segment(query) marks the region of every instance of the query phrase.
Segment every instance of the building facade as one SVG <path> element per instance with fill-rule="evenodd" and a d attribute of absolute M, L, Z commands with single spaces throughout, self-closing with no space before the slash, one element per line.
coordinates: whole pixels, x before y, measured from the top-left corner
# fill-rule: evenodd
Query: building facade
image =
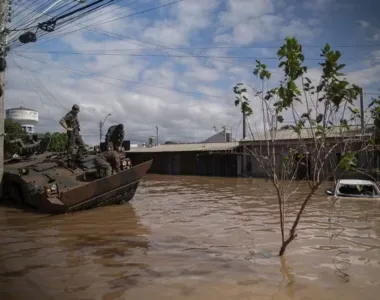
<path fill-rule="evenodd" d="M 312 138 L 312 133 L 311 129 L 306 129 L 302 130 L 300 136 L 290 129 L 276 131 L 276 137 L 268 140 L 268 136 L 257 136 L 255 140 L 246 140 L 240 142 L 242 154 L 241 159 L 241 173 L 248 176 L 260 178 L 268 177 L 268 169 L 270 169 L 269 173 L 273 173 L 273 169 L 278 174 L 287 175 L 288 179 L 294 177 L 297 179 L 304 179 L 311 178 L 315 168 L 321 169 L 321 176 L 328 178 L 339 175 L 345 171 L 338 166 L 342 157 L 346 151 L 353 151 L 357 160 L 357 168 L 364 170 L 372 170 L 378 167 L 380 163 L 373 150 L 363 150 L 369 139 L 375 136 L 375 131 L 373 127 L 369 127 L 364 130 L 357 128 L 353 128 L 348 131 L 336 126 L 328 135 L 324 140 L 326 144 L 321 148 L 324 153 L 319 155 L 324 162 L 323 167 L 315 166 L 318 146 L 316 138 Z M 284 162 L 284 158 L 288 158 L 288 162 Z M 266 157 L 272 161 L 266 161 Z"/>
<path fill-rule="evenodd" d="M 221 176 L 222 177 L 237 177 L 237 155 L 235 151 L 239 145 L 237 142 L 232 142 L 228 143 L 210 143 L 188 144 L 170 144 L 151 147 L 132 148 L 126 153 L 134 165 L 138 164 L 153 158 L 153 163 L 149 171 L 150 173 L 177 175 Z"/>

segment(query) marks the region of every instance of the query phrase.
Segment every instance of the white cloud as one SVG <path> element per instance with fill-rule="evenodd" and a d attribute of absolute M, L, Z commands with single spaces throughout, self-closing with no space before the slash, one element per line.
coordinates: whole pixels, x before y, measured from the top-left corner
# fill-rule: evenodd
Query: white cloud
<path fill-rule="evenodd" d="M 193 1 L 182 2 L 171 9 L 171 15 L 169 19 L 159 20 L 154 22 L 153 26 L 148 28 L 143 32 L 142 37 L 146 40 L 170 47 L 185 45 L 189 44 L 191 38 L 201 30 L 206 28 L 212 24 L 212 14 L 219 4 L 219 0 L 210 0 L 206 1 L 202 0 L 191 0 Z"/>
<path fill-rule="evenodd" d="M 185 55 L 274 57 L 277 49 L 270 48 L 258 49 L 236 49 L 220 48 L 225 44 L 243 46 L 256 46 L 255 41 L 274 45 L 288 35 L 295 35 L 300 38 L 309 39 L 312 43 L 325 44 L 314 38 L 320 36 L 323 25 L 318 18 L 297 16 L 296 7 L 283 0 L 244 0 L 185 1 L 154 13 L 144 14 L 99 25 L 105 20 L 122 17 L 133 12 L 113 7 L 79 22 L 86 24 L 97 24 L 93 31 L 83 29 L 66 35 L 50 43 L 42 44 L 43 40 L 32 45 L 17 49 L 13 53 L 22 67 L 17 67 L 10 53 L 8 61 L 6 108 L 23 105 L 40 111 L 39 131 L 62 131 L 58 124 L 59 120 L 75 102 L 81 106 L 80 118 L 84 139 L 89 143 L 96 143 L 98 139 L 98 124 L 108 113 L 112 114 L 106 126 L 121 122 L 125 124 L 128 139 L 146 141 L 148 137 L 155 134 L 155 125 L 159 126 L 160 140 L 192 141 L 204 139 L 214 134 L 213 126 L 232 128 L 234 136 L 242 114 L 233 104 L 234 96 L 231 89 L 238 82 L 246 82 L 261 90 L 261 83 L 252 75 L 255 59 L 216 58 L 212 59 L 196 57 L 177 58 L 169 57 L 133 56 L 128 55 Z M 368 86 L 375 82 L 380 73 L 379 64 L 348 73 L 348 78 L 356 83 Z M 263 60 L 274 73 L 269 85 L 273 87 L 281 78 L 281 72 L 274 69 L 278 62 L 274 60 Z M 26 49 L 82 52 L 87 55 L 63 55 L 29 52 Z M 261 128 L 261 110 L 258 99 L 252 99 L 255 114 L 250 120 Z M 215 49 L 168 49 L 152 46 L 152 43 L 168 47 L 195 47 L 199 45 L 215 46 Z M 311 66 L 310 77 L 317 78 L 318 71 Z M 74 23 L 66 31 L 79 29 Z M 327 2 L 317 2 L 318 8 Z M 240 127 L 237 138 L 242 136 Z M 34 60 L 25 59 L 21 55 L 29 57 Z M 25 69 L 30 70 L 30 77 Z"/>
<path fill-rule="evenodd" d="M 364 20 L 359 20 L 358 22 L 362 28 L 368 28 L 370 25 L 370 23 Z"/>
<path fill-rule="evenodd" d="M 286 36 L 294 36 L 304 39 L 309 39 L 318 35 L 319 31 L 316 26 L 318 24 L 313 17 L 311 22 L 301 20 L 294 15 L 294 5 L 285 6 L 285 8 L 274 0 L 227 0 L 227 11 L 222 13 L 219 18 L 219 23 L 222 29 L 219 30 L 219 34 L 215 38 L 215 42 L 227 44 L 233 44 L 248 45 L 254 42 L 271 41 L 277 39 L 282 39 Z"/>
<path fill-rule="evenodd" d="M 378 32 L 373 36 L 373 38 L 375 41 L 379 41 L 380 39 L 380 30 L 376 31 Z"/>
<path fill-rule="evenodd" d="M 375 50 L 372 54 L 373 58 L 377 60 L 380 60 L 380 50 Z"/>
<path fill-rule="evenodd" d="M 306 0 L 304 1 L 303 2 L 303 6 L 308 9 L 315 11 L 319 11 L 329 9 L 327 8 L 331 9 L 331 5 L 337 0 Z"/>

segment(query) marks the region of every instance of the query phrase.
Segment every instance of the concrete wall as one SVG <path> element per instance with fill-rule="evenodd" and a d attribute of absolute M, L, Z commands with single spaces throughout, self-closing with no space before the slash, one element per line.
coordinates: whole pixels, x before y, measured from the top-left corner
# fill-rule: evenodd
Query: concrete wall
<path fill-rule="evenodd" d="M 233 177 L 237 177 L 237 155 L 229 153 L 223 154 L 219 152 L 217 153 L 204 152 L 200 151 L 201 152 L 168 152 L 154 153 L 132 152 L 127 152 L 127 156 L 132 159 L 132 164 L 135 165 L 150 159 L 154 159 L 152 165 L 148 173 L 176 175 L 191 175 L 210 176 Z"/>
<path fill-rule="evenodd" d="M 279 176 L 282 174 L 287 176 L 284 177 L 291 177 L 293 174 L 297 177 L 305 177 L 309 171 L 309 176 L 312 176 L 315 163 L 315 159 L 313 156 L 314 147 L 310 146 L 306 151 L 309 151 L 310 155 L 309 165 L 306 169 L 306 160 L 303 165 L 298 167 L 298 172 L 294 174 L 294 170 L 297 163 L 295 160 L 294 155 L 289 149 L 291 148 L 296 149 L 298 144 L 280 144 L 275 146 L 275 168 L 276 172 Z M 271 152 L 268 156 L 268 147 L 262 143 L 261 148 L 257 145 L 248 145 L 242 148 L 242 152 L 246 154 L 246 162 L 244 165 L 244 169 L 242 172 L 250 176 L 260 178 L 267 176 L 267 172 L 261 164 L 267 163 L 266 168 L 270 168 L 270 164 L 262 158 L 266 156 L 272 158 L 273 156 Z M 344 171 L 339 166 L 339 160 L 340 156 L 345 150 L 343 144 L 339 145 L 336 145 L 334 149 L 326 159 L 321 176 L 326 177 L 330 177 L 334 174 L 339 174 Z M 359 152 L 357 155 L 358 163 L 357 167 L 369 170 L 376 168 L 378 162 L 373 152 L 360 152 L 358 151 L 362 146 L 358 144 L 351 146 L 351 150 Z M 283 157 L 288 156 L 290 161 L 284 162 Z M 272 152 L 272 146 L 270 146 L 269 151 Z M 270 169 L 269 173 L 273 173 L 272 169 Z M 330 149 L 327 146 L 326 149 Z M 257 158 L 259 154 L 259 160 Z"/>

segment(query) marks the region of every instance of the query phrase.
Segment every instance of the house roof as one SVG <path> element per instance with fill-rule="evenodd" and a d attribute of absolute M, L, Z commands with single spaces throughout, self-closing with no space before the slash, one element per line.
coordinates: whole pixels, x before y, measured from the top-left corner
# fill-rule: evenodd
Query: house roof
<path fill-rule="evenodd" d="M 367 127 L 365 134 L 359 126 L 351 126 L 349 131 L 338 126 L 332 128 L 332 129 L 328 131 L 327 138 L 353 137 L 367 136 L 371 136 L 373 132 L 373 127 Z M 306 128 L 301 130 L 300 136 L 292 129 L 280 129 L 276 131 L 276 140 L 292 140 L 305 139 L 309 139 L 313 137 L 313 129 L 315 134 L 316 128 Z M 271 140 L 271 132 L 267 131 L 269 132 L 263 133 L 265 132 L 259 132 L 253 133 L 253 139 L 247 140 L 243 140 L 243 142 L 250 141 L 262 141 Z"/>
<path fill-rule="evenodd" d="M 132 148 L 127 152 L 132 153 L 136 152 L 143 153 L 147 153 L 170 152 L 183 152 L 206 151 L 228 151 L 233 149 L 239 146 L 239 142 L 229 142 L 227 143 L 204 143 L 182 144 L 173 144 L 161 145 L 150 147 Z"/>

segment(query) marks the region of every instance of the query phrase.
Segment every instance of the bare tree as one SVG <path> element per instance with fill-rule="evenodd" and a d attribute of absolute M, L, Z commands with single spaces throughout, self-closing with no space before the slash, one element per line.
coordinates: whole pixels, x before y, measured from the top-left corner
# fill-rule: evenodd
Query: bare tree
<path fill-rule="evenodd" d="M 271 181 L 275 190 L 278 201 L 281 237 L 280 257 L 284 254 L 287 247 L 297 236 L 296 231 L 302 215 L 310 200 L 324 181 L 330 176 L 334 177 L 339 172 L 351 170 L 357 166 L 358 160 L 358 154 L 370 148 L 374 143 L 371 132 L 359 126 L 361 114 L 355 105 L 355 101 L 360 93 L 361 88 L 348 82 L 341 72 L 345 65 L 338 62 L 342 54 L 338 51 L 333 51 L 327 43 L 322 50 L 321 56 L 324 61 L 319 64 L 321 68 L 321 75 L 316 85 L 307 75 L 308 70 L 304 63 L 304 55 L 302 51 L 302 47 L 295 38 L 286 38 L 284 45 L 277 52 L 279 63 L 278 68 L 283 70 L 283 78 L 277 87 L 267 90 L 257 94 L 262 106 L 262 124 L 261 132 L 252 133 L 252 141 L 246 144 L 244 150 Z M 306 179 L 309 190 L 302 199 L 287 236 L 285 234 L 285 204 L 295 191 L 300 183 L 297 179 Z M 248 115 L 253 114 L 253 108 L 247 95 L 247 90 L 244 84 L 239 83 L 233 88 L 236 95 L 235 104 Z M 257 60 L 257 64 L 253 72 L 264 84 L 272 77 L 266 65 Z M 284 124 L 285 119 L 291 120 L 288 124 Z M 339 159 L 337 153 L 341 154 Z"/>

